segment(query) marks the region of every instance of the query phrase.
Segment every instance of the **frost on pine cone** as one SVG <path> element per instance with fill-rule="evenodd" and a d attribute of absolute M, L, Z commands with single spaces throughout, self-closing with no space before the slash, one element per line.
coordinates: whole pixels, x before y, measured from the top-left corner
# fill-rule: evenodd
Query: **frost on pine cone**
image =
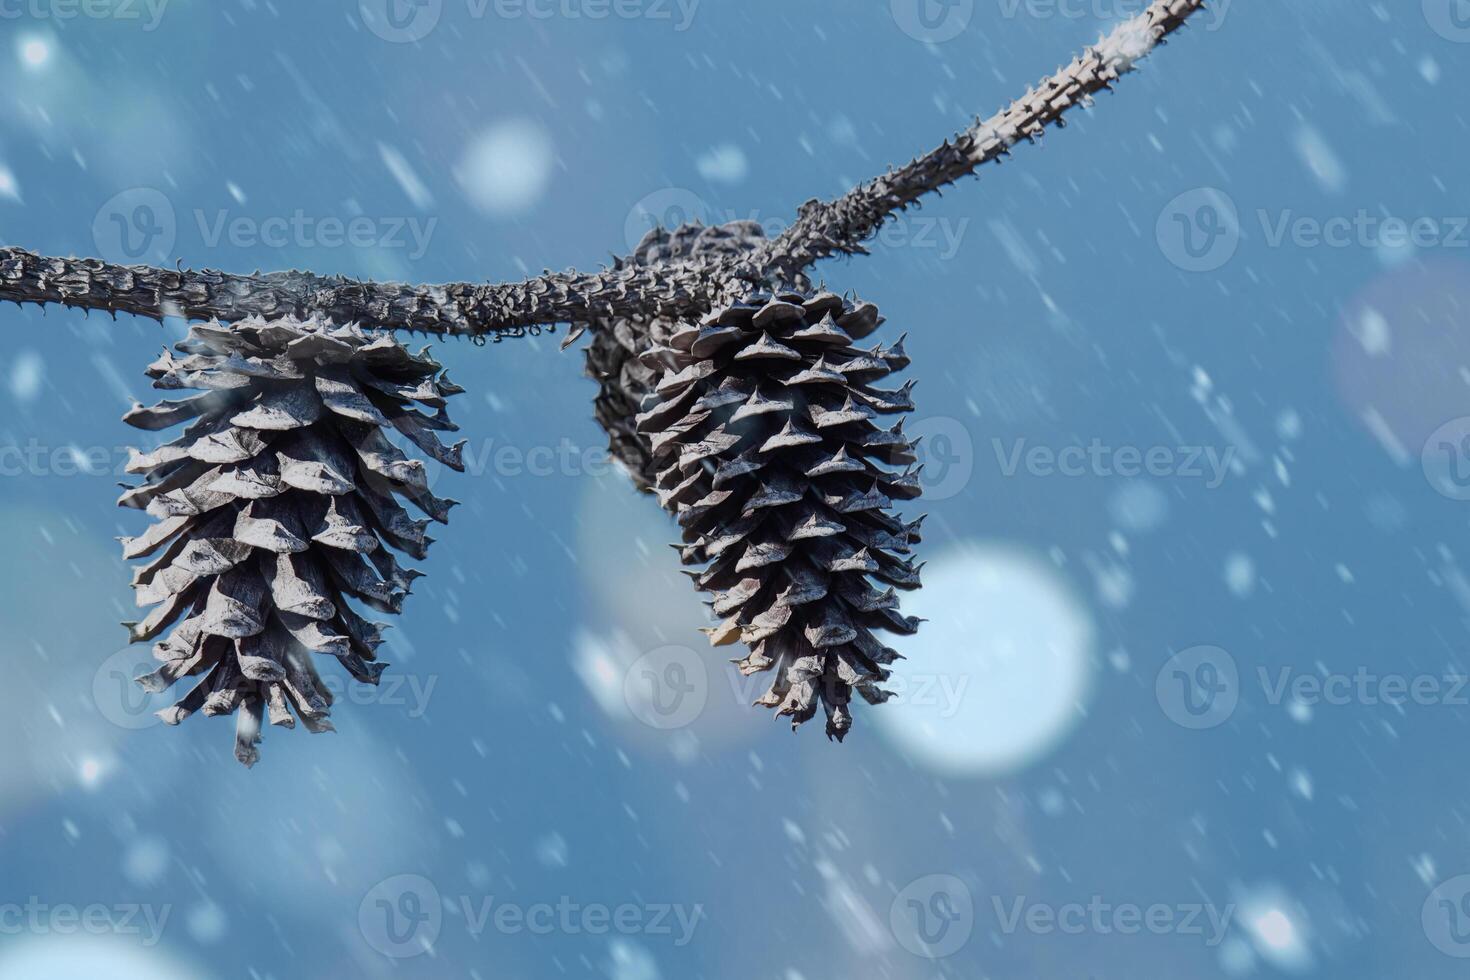
<path fill-rule="evenodd" d="M 875 307 L 822 291 L 756 295 L 713 312 L 699 325 L 681 325 L 640 360 L 661 374 L 635 425 L 650 442 L 657 496 L 683 528 L 682 561 L 702 570 L 689 572 L 724 622 L 707 631 L 714 645 L 745 642 L 749 655 L 736 663 L 745 675 L 774 670 L 774 682 L 758 703 L 792 718 L 794 728 L 814 716 L 819 701 L 826 711 L 828 736 L 841 739 L 853 724 L 848 706 L 853 690 L 873 704 L 888 698 L 881 686 L 898 654 L 873 636 L 876 629 L 911 635 L 919 621 L 899 614 L 896 590 L 919 586 L 919 568 L 907 557 L 920 538 L 917 520 L 906 524 L 891 513 L 893 502 L 920 496 L 914 444 L 902 433 L 902 420 L 885 429 L 877 418 L 912 411 L 911 381 L 894 391 L 871 385 L 909 363 L 901 344 L 862 350 L 854 345 L 882 323 Z"/>
<path fill-rule="evenodd" d="M 594 335 L 586 352 L 586 374 L 600 384 L 594 403 L 594 415 L 609 435 L 609 452 L 624 465 L 640 490 L 651 490 L 655 475 L 647 438 L 635 431 L 633 420 L 645 396 L 653 390 L 661 371 L 640 361 L 640 356 L 652 347 L 663 345 L 680 324 L 666 317 L 647 320 L 624 318 L 594 321 L 590 326 Z M 737 221 L 719 225 L 686 224 L 669 231 L 659 226 L 648 232 L 628 259 L 620 259 L 618 264 L 656 265 L 704 260 L 746 252 L 766 241 L 761 224 L 754 221 Z M 568 336 L 567 345 L 577 338 L 580 329 Z"/>
<path fill-rule="evenodd" d="M 126 624 L 135 643 L 164 637 L 153 649 L 163 666 L 137 680 L 148 690 L 160 693 L 184 678 L 198 678 L 194 687 L 159 717 L 175 725 L 198 710 L 209 716 L 238 713 L 235 754 L 247 766 L 256 762 L 263 714 L 275 725 L 294 727 L 293 711 L 310 732 L 332 731 L 328 716 L 333 698 L 315 667 L 314 655 L 332 655 L 360 682 L 376 684 L 385 665 L 375 660 L 382 627 L 354 611 L 349 599 L 377 612 L 398 613 L 418 572 L 403 569 L 388 548 L 422 560 L 432 539 L 424 534 L 430 521 L 412 518 L 398 497 L 442 524 L 454 502 L 432 495 L 424 461 L 407 457 L 385 434 L 390 428 L 443 465 L 462 471 L 461 444 L 447 448 L 434 433 L 455 430 L 445 411 L 445 398 L 460 392 L 426 351 L 414 356 L 390 336 L 313 321 L 250 319 L 232 327 L 214 323 L 192 326 L 188 337 L 147 369 L 156 389 L 202 389 L 201 395 L 128 412 L 125 422 L 155 432 L 190 421 L 182 436 L 148 453 L 134 452 L 127 471 L 146 475 L 146 483 L 125 492 L 119 505 L 143 509 L 157 521 L 144 535 L 123 541 L 126 559 L 149 559 L 132 577 L 138 605 L 155 607 L 141 622 Z"/>

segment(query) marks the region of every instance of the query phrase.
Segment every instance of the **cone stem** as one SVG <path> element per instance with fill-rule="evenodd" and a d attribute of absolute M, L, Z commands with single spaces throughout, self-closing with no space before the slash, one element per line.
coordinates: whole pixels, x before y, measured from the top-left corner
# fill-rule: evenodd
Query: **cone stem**
<path fill-rule="evenodd" d="M 133 314 L 159 320 L 166 316 L 234 321 L 250 316 L 326 317 L 337 323 L 360 322 L 381 328 L 456 336 L 501 338 L 538 332 L 541 327 L 596 318 L 678 316 L 718 304 L 732 279 L 753 282 L 792 278 L 826 256 L 858 253 L 889 216 L 1005 154 L 1020 140 L 1033 140 L 1072 109 L 1102 92 L 1205 5 L 1204 0 L 1158 0 L 1005 109 L 910 164 L 862 184 L 833 202 L 808 202 L 787 232 L 749 254 L 672 267 L 653 267 L 627 263 L 599 273 L 549 273 L 517 283 L 421 285 L 367 282 L 294 271 L 245 276 L 214 271 L 113 265 L 93 259 L 43 257 L 16 247 L 0 247 L 0 299 Z"/>

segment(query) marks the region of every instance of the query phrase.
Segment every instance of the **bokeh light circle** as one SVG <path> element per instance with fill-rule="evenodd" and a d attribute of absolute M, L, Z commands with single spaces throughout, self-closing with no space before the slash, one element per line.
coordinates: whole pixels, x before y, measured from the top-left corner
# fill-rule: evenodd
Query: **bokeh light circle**
<path fill-rule="evenodd" d="M 1058 746 L 1079 724 L 1092 687 L 1095 626 L 1088 610 L 1052 565 L 1023 550 L 1006 546 L 970 544 L 945 554 L 926 569 L 924 589 L 906 597 L 904 612 L 928 619 L 917 635 L 895 644 L 907 659 L 896 664 L 895 679 L 904 690 L 889 703 L 869 713 L 895 747 L 923 767 L 945 775 L 998 776 L 1024 769 Z"/>

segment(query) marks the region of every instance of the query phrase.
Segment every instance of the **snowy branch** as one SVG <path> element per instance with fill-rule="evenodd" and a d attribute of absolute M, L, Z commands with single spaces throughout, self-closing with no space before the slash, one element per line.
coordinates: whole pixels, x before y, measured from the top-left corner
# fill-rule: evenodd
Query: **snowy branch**
<path fill-rule="evenodd" d="M 789 230 L 763 247 L 751 262 L 762 272 L 783 273 L 793 268 L 801 270 L 830 255 L 864 253 L 862 243 L 875 235 L 887 218 L 910 207 L 923 197 L 975 172 L 982 164 L 1003 159 L 1022 140 L 1035 141 L 1050 124 L 1062 124 L 1065 114 L 1078 105 L 1089 105 L 1096 94 L 1110 90 L 1114 81 L 1135 69 L 1135 64 L 1206 5 L 1204 0 L 1156 0 L 1145 11 L 1122 24 L 1067 65 L 1011 105 L 906 166 L 861 185 L 830 203 L 809 202 Z"/>
<path fill-rule="evenodd" d="M 795 281 L 812 264 L 831 255 L 860 253 L 885 220 L 991 161 L 1002 159 L 1021 140 L 1034 140 L 1075 106 L 1088 104 L 1204 6 L 1204 0 L 1155 0 L 1144 12 L 1129 20 L 1016 102 L 906 166 L 880 176 L 827 203 L 808 202 L 787 232 L 746 254 L 722 255 L 684 264 L 658 265 L 623 262 L 599 273 L 551 272 L 518 283 L 421 285 L 367 282 L 296 271 L 247 276 L 219 272 L 113 265 L 90 259 L 45 258 L 17 248 L 0 248 L 0 299 L 133 314 L 158 319 L 168 316 L 234 322 L 249 316 L 321 316 L 338 323 L 358 322 L 386 329 L 501 339 L 559 323 L 584 323 L 595 319 L 675 317 L 709 308 L 746 284 Z"/>
<path fill-rule="evenodd" d="M 632 264 L 593 274 L 551 273 L 519 283 L 424 285 L 368 282 L 296 271 L 244 276 L 215 271 L 113 265 L 94 259 L 43 257 L 16 247 L 0 248 L 0 300 L 134 314 L 158 320 L 168 316 L 234 322 L 250 316 L 307 318 L 316 314 L 337 323 L 358 322 L 381 328 L 457 336 L 518 336 L 541 326 L 605 317 L 675 315 L 709 301 L 714 292 L 709 275 L 697 270 L 665 271 Z"/>

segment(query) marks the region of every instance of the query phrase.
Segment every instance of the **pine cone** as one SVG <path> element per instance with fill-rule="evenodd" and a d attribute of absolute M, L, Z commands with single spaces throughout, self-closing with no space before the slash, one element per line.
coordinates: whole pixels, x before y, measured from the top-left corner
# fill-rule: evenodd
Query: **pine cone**
<path fill-rule="evenodd" d="M 133 642 L 154 640 L 174 628 L 153 650 L 163 666 L 138 680 L 149 691 L 162 692 L 184 677 L 199 677 L 197 685 L 159 717 L 175 726 L 195 711 L 224 716 L 238 711 L 235 756 L 248 767 L 257 760 L 263 710 L 271 724 L 294 728 L 293 709 L 309 732 L 328 731 L 331 700 L 310 655 L 331 654 L 360 682 L 376 684 L 386 664 L 375 661 L 383 624 L 369 622 L 351 607 L 349 597 L 378 612 L 398 613 L 418 572 L 401 568 L 387 546 L 422 560 L 432 539 L 424 533 L 430 521 L 412 519 L 395 494 L 442 524 L 454 502 L 432 495 L 424 462 L 406 457 L 384 433 L 389 427 L 443 465 L 462 471 L 461 446 L 445 447 L 434 432 L 455 430 L 445 411 L 445 397 L 461 392 L 425 350 L 414 356 L 390 336 L 313 321 L 250 319 L 231 327 L 216 323 L 192 326 L 187 338 L 147 369 L 157 389 L 203 389 L 205 394 L 130 411 L 124 421 L 143 430 L 159 430 L 194 419 L 178 439 L 148 453 L 133 452 L 127 471 L 146 475 L 147 482 L 124 493 L 119 505 L 146 510 L 158 522 L 140 537 L 123 540 L 126 559 L 153 558 L 133 574 L 137 603 L 155 607 L 142 622 L 127 624 Z M 413 402 L 435 410 L 424 415 Z"/>
<path fill-rule="evenodd" d="M 863 351 L 853 345 L 882 323 L 875 306 L 850 302 L 830 292 L 795 292 L 753 296 L 712 313 L 699 325 L 682 325 L 640 359 L 645 367 L 662 372 L 635 425 L 650 443 L 657 495 L 683 529 L 682 561 L 703 569 L 690 573 L 699 589 L 714 594 L 712 605 L 723 624 L 707 631 L 716 646 L 743 640 L 750 653 L 736 664 L 745 675 L 775 669 L 775 681 L 759 703 L 800 725 L 814 715 L 819 700 L 826 711 L 828 736 L 841 739 L 853 723 L 847 705 L 854 689 L 871 704 L 887 700 L 881 685 L 898 654 L 872 636 L 875 628 L 911 635 L 920 621 L 899 614 L 895 589 L 917 589 L 920 569 L 905 557 L 919 539 L 919 520 L 906 524 L 891 514 L 892 502 L 920 496 L 915 446 L 902 432 L 902 419 L 888 429 L 875 424 L 877 416 L 913 411 L 909 382 L 895 391 L 870 386 L 909 363 L 901 344 Z"/>
<path fill-rule="evenodd" d="M 660 317 L 649 320 L 594 320 L 590 325 L 594 335 L 586 353 L 586 374 L 600 384 L 594 404 L 595 417 L 609 435 L 609 452 L 625 466 L 640 490 L 651 490 L 655 476 L 647 439 L 634 431 L 633 420 L 644 397 L 652 391 L 660 372 L 641 363 L 638 357 L 652 347 L 665 344 L 678 325 L 676 321 Z M 617 268 L 628 264 L 649 265 L 695 261 L 741 253 L 753 249 L 766 239 L 761 225 L 754 221 L 738 221 L 716 226 L 689 224 L 670 231 L 659 227 L 648 232 L 630 257 L 618 261 Z M 575 340 L 585 326 L 570 333 L 567 344 Z"/>

